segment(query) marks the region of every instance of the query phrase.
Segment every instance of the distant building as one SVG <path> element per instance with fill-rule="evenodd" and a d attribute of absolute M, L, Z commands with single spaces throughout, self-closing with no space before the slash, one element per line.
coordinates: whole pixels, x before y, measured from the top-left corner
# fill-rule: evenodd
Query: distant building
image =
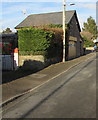
<path fill-rule="evenodd" d="M 2 70 L 11 70 L 15 69 L 16 65 L 15 67 L 15 61 L 16 63 L 14 53 L 14 49 L 18 47 L 18 42 L 17 33 L 11 33 L 7 34 L 6 32 L 6 34 L 4 33 L 2 34 L 0 34 L 0 55 L 2 59 Z"/>

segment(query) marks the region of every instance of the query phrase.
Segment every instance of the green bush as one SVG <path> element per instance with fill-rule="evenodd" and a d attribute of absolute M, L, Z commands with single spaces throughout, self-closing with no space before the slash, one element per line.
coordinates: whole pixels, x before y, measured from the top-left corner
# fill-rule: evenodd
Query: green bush
<path fill-rule="evenodd" d="M 19 50 L 19 54 L 24 55 L 34 55 L 43 54 L 45 55 L 47 51 L 48 48 L 50 47 L 51 43 L 52 40 L 54 35 L 52 31 L 45 31 L 41 29 L 33 28 L 24 28 L 19 30 L 18 31 L 18 40 Z"/>
<path fill-rule="evenodd" d="M 88 40 L 85 36 L 83 37 L 84 41 L 84 47 L 93 47 L 94 46 L 94 42 L 90 40 Z"/>

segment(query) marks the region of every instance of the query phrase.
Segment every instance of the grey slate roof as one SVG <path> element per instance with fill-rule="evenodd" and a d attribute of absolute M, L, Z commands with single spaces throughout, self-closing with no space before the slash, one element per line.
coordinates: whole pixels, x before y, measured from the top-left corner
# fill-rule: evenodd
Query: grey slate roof
<path fill-rule="evenodd" d="M 52 13 L 37 14 L 34 14 L 30 15 L 18 25 L 15 27 L 17 29 L 25 27 L 41 26 L 43 25 L 54 24 L 62 24 L 62 14 L 63 16 L 62 12 L 54 12 Z M 66 11 L 66 24 L 68 24 L 73 16 L 76 12 L 77 11 Z"/>

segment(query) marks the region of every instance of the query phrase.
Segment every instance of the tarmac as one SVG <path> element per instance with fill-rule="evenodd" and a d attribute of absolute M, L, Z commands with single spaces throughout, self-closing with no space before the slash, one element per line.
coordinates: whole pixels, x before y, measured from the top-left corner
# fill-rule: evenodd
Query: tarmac
<path fill-rule="evenodd" d="M 54 64 L 38 72 L 28 75 L 24 77 L 22 77 L 13 81 L 0 85 L 0 88 L 2 85 L 2 103 L 0 103 L 0 105 L 4 105 L 23 95 L 24 95 L 40 87 L 51 80 L 52 80 L 62 74 L 67 71 L 73 67 L 74 67 L 82 62 L 84 62 L 92 57 L 93 57 L 97 54 L 94 52 L 91 53 L 86 55 L 85 55 L 69 61 L 64 62 L 66 63 L 61 62 L 61 63 Z"/>

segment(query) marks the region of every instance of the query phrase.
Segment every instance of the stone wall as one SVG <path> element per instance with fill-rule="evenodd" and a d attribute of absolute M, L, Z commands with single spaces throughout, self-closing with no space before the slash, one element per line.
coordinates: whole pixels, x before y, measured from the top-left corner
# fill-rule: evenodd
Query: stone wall
<path fill-rule="evenodd" d="M 35 71 L 43 69 L 43 68 L 48 66 L 52 64 L 54 64 L 60 62 L 60 58 L 58 57 L 57 57 L 46 59 L 45 58 L 43 55 L 37 55 L 25 56 L 19 55 L 19 67 L 20 65 L 23 69 L 30 70 L 35 70 Z"/>
<path fill-rule="evenodd" d="M 34 61 L 32 60 L 43 62 L 44 64 L 45 61 L 44 56 L 40 55 L 34 55 L 28 56 L 30 55 L 26 56 L 21 56 L 23 55 L 19 56 L 19 66 L 22 66 L 24 63 L 24 61 L 30 60 Z"/>
<path fill-rule="evenodd" d="M 44 56 L 40 55 L 32 55 L 30 56 L 19 56 L 19 66 L 23 67 L 22 68 L 22 69 L 27 70 L 31 70 L 35 72 L 40 70 L 44 68 L 46 66 L 45 63 Z"/>

